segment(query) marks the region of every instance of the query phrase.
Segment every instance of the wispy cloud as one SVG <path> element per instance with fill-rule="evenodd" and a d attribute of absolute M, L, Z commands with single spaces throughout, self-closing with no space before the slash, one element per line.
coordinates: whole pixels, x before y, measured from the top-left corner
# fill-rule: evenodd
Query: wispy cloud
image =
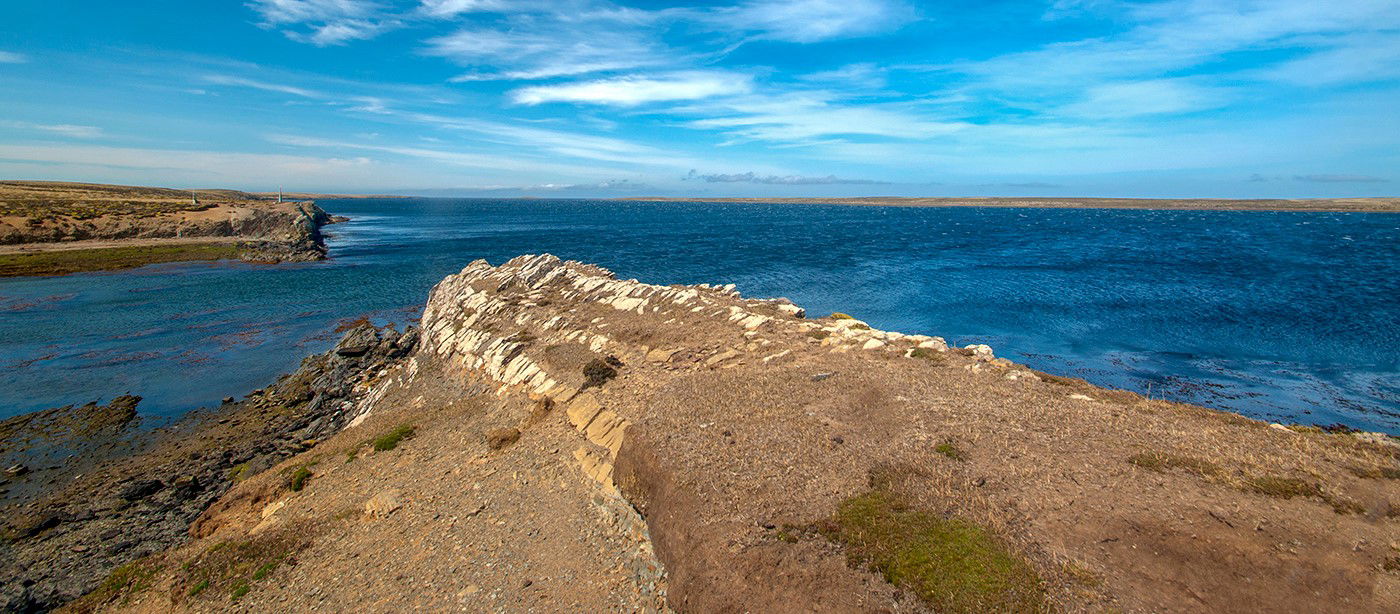
<path fill-rule="evenodd" d="M 844 104 L 826 92 L 800 92 L 779 96 L 757 96 L 718 101 L 710 105 L 689 107 L 680 111 L 712 116 L 690 121 L 685 125 L 701 129 L 718 129 L 730 136 L 732 142 L 763 141 L 786 143 L 813 142 L 827 137 L 860 135 L 900 139 L 919 139 L 951 134 L 966 128 L 964 123 L 931 119 L 916 112 L 907 105 L 880 103 L 858 105 Z"/>
<path fill-rule="evenodd" d="M 1199 111 L 1223 105 L 1228 101 L 1228 96 L 1223 89 L 1203 87 L 1194 83 L 1189 78 L 1113 82 L 1089 87 L 1081 99 L 1060 108 L 1058 112 L 1089 118 L 1122 118 Z"/>
<path fill-rule="evenodd" d="M 288 38 L 321 46 L 338 45 L 354 40 L 360 40 L 372 38 L 381 32 L 397 25 L 397 21 L 385 14 L 386 6 L 375 0 L 253 0 L 247 5 L 260 14 L 263 20 L 262 25 L 268 28 L 280 28 Z"/>
<path fill-rule="evenodd" d="M 324 98 L 325 94 L 309 89 L 283 84 L 271 83 L 243 77 L 228 75 L 211 74 L 203 77 L 204 81 L 213 84 L 249 88 L 272 92 L 282 93 L 307 98 Z"/>
<path fill-rule="evenodd" d="M 23 63 L 28 61 L 27 56 L 19 53 L 3 51 L 0 51 L 0 63 Z"/>
<path fill-rule="evenodd" d="M 540 176 L 589 177 L 616 172 L 605 168 L 566 164 L 521 156 L 501 155 L 497 152 L 438 149 L 356 142 L 291 135 L 269 135 L 265 138 L 270 142 L 289 146 L 338 150 L 357 150 L 413 158 L 451 165 L 485 170 L 518 172 Z"/>
<path fill-rule="evenodd" d="M 624 106 L 632 106 L 651 102 L 692 100 L 747 93 L 752 89 L 751 79 L 746 75 L 711 71 L 677 73 L 655 77 L 639 77 L 635 76 L 568 84 L 527 87 L 512 92 L 512 98 L 517 103 L 533 105 L 549 102 L 569 102 Z"/>
<path fill-rule="evenodd" d="M 915 14 L 912 8 L 903 2 L 892 0 L 756 0 L 733 7 L 718 8 L 699 16 L 699 20 L 711 22 L 731 31 L 750 33 L 755 38 L 800 43 L 808 43 L 869 35 L 893 29 L 914 18 Z"/>
<path fill-rule="evenodd" d="M 447 35 L 430 39 L 424 52 L 430 55 L 443 57 L 473 70 L 458 77 L 459 82 L 483 80 L 529 80 L 677 64 L 676 55 L 660 43 L 655 32 L 630 23 L 616 21 L 605 16 L 565 16 L 552 13 L 544 13 L 531 16 L 507 29 L 468 27 Z"/>
<path fill-rule="evenodd" d="M 84 125 L 62 124 L 47 124 L 13 121 L 0 121 L 0 126 L 26 130 L 32 130 L 70 138 L 89 139 L 100 138 L 104 136 L 103 130 L 98 127 Z"/>
<path fill-rule="evenodd" d="M 841 178 L 833 175 L 821 176 L 777 175 L 761 175 L 751 172 L 732 174 L 701 174 L 692 169 L 683 180 L 697 180 L 709 183 L 746 183 L 772 185 L 837 185 L 841 184 L 858 185 L 887 185 L 887 182 L 864 179 Z"/>
<path fill-rule="evenodd" d="M 422 0 L 419 9 L 422 13 L 435 18 L 451 18 L 466 13 L 481 11 L 498 10 L 510 7 L 508 0 Z"/>
<path fill-rule="evenodd" d="M 1295 175 L 1294 178 L 1299 181 L 1317 183 L 1378 183 L 1387 182 L 1387 179 L 1380 177 L 1365 175 L 1341 174 L 1311 174 L 1309 175 Z"/>

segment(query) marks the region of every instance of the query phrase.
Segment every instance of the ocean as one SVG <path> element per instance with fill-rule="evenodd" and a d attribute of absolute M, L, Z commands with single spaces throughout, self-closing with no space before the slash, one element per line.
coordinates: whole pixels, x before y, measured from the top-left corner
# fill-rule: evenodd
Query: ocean
<path fill-rule="evenodd" d="M 334 342 L 336 324 L 359 316 L 402 326 L 414 321 L 433 284 L 479 257 L 498 264 L 520 254 L 546 252 L 607 267 L 621 277 L 663 284 L 734 283 L 746 297 L 789 297 L 814 317 L 841 310 L 885 330 L 938 335 L 957 345 L 984 342 L 1009 359 L 1049 372 L 1274 421 L 1346 426 L 1400 435 L 1400 214 L 1161 211 L 1093 209 L 937 208 L 477 199 L 349 199 L 317 201 L 326 211 L 352 219 L 327 228 L 330 261 L 271 266 L 229 262 L 155 265 L 133 270 L 43 278 L 0 278 L 0 417 L 130 393 L 145 397 L 139 409 L 152 425 L 261 387 Z"/>

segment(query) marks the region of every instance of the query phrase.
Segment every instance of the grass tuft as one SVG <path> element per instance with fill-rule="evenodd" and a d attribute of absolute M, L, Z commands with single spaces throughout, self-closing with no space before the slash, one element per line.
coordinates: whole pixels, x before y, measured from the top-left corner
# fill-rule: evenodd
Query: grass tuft
<path fill-rule="evenodd" d="M 925 348 L 919 347 L 912 350 L 909 357 L 928 360 L 936 362 L 942 362 L 944 357 L 943 357 L 942 353 L 932 348 Z"/>
<path fill-rule="evenodd" d="M 840 312 L 833 312 L 829 317 L 830 319 L 837 320 L 851 320 L 855 319 L 855 318 L 847 314 Z"/>
<path fill-rule="evenodd" d="M 376 438 L 371 442 L 372 448 L 376 451 L 387 451 L 395 449 L 402 440 L 410 438 L 415 434 L 415 426 L 404 424 L 396 427 L 387 433 Z"/>
<path fill-rule="evenodd" d="M 73 611 L 94 611 L 107 604 L 114 602 L 123 605 L 127 604 L 132 597 L 150 588 L 153 583 L 153 579 L 163 567 L 150 556 L 118 567 L 111 572 L 95 590 L 69 605 Z"/>
<path fill-rule="evenodd" d="M 1215 476 L 1223 474 L 1223 469 L 1218 465 L 1212 462 L 1192 457 L 1173 455 L 1157 452 L 1138 454 L 1129 457 L 1128 462 L 1139 467 L 1158 472 L 1164 472 L 1169 469 L 1181 469 L 1202 476 Z"/>
<path fill-rule="evenodd" d="M 1246 478 L 1245 482 L 1251 491 L 1268 496 L 1287 499 L 1300 496 L 1313 496 L 1322 497 L 1322 492 L 1318 485 L 1294 478 L 1275 476 L 1257 476 Z"/>
<path fill-rule="evenodd" d="M 935 446 L 934 451 L 950 459 L 957 461 L 965 461 L 967 457 L 965 452 L 950 442 L 945 442 Z"/>
<path fill-rule="evenodd" d="M 312 476 L 312 473 L 307 466 L 301 466 L 296 469 L 289 478 L 289 487 L 293 492 L 297 492 L 301 491 Z"/>
<path fill-rule="evenodd" d="M 934 610 L 947 613 L 1014 612 L 1043 611 L 1046 607 L 1041 580 L 1029 564 L 1008 549 L 984 528 L 961 518 L 947 518 L 910 508 L 893 492 L 877 490 L 842 501 L 834 519 L 822 524 L 819 531 L 828 538 L 845 546 L 852 560 L 882 574 L 887 581 L 916 595 Z"/>
<path fill-rule="evenodd" d="M 249 474 L 249 464 L 245 462 L 237 465 L 231 468 L 228 473 L 228 478 L 234 482 L 239 482 L 248 477 L 252 477 Z"/>

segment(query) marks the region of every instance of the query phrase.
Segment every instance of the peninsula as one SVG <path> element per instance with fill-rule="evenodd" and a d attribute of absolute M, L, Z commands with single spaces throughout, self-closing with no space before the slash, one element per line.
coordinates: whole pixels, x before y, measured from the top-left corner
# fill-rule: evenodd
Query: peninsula
<path fill-rule="evenodd" d="M 1400 602 L 1400 442 L 1386 435 L 1267 423 L 1037 372 L 977 345 L 955 348 L 939 337 L 882 331 L 844 313 L 812 318 L 790 300 L 745 298 L 731 285 L 655 285 L 620 279 L 601 267 L 536 254 L 503 263 L 473 262 L 433 288 L 419 326 L 403 331 L 352 327 L 332 352 L 306 360 L 298 372 L 177 430 L 145 453 L 86 469 L 5 515 L 0 605 L 21 611 L 65 606 L 72 611 L 250 611 L 606 611 L 744 612 L 878 611 L 897 612 L 1190 611 L 1395 612 Z M 127 400 L 83 415 L 125 416 Z"/>
<path fill-rule="evenodd" d="M 40 181 L 0 181 L 0 276 L 59 275 L 75 272 L 127 268 L 160 262 L 199 260 L 239 259 L 252 262 L 286 262 L 324 259 L 326 251 L 319 228 L 335 220 L 312 202 L 284 202 L 279 199 L 230 190 L 191 190 Z"/>

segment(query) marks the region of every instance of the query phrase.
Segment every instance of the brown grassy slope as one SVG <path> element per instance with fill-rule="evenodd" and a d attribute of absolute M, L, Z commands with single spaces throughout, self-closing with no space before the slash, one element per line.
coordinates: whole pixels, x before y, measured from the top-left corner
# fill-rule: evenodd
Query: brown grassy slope
<path fill-rule="evenodd" d="M 80 219 L 90 219 L 106 215 L 151 215 L 184 211 L 200 211 L 212 207 L 215 202 L 246 202 L 259 201 L 264 199 L 251 193 L 229 190 L 200 190 L 194 191 L 163 188 L 63 182 L 17 181 L 0 181 L 0 217 L 65 216 Z M 201 204 L 195 206 L 191 201 L 192 194 L 199 197 Z"/>
<path fill-rule="evenodd" d="M 657 197 L 617 199 L 632 201 L 743 203 L 827 204 L 864 206 L 940 207 L 1057 208 L 1102 208 L 1125 209 L 1271 211 L 1328 212 L 1400 212 L 1400 198 L 1272 199 L 1136 199 L 1114 198 L 1020 198 L 998 197 L 972 198 L 913 198 L 891 197 L 835 198 L 706 198 L 700 197 L 678 198 Z"/>

